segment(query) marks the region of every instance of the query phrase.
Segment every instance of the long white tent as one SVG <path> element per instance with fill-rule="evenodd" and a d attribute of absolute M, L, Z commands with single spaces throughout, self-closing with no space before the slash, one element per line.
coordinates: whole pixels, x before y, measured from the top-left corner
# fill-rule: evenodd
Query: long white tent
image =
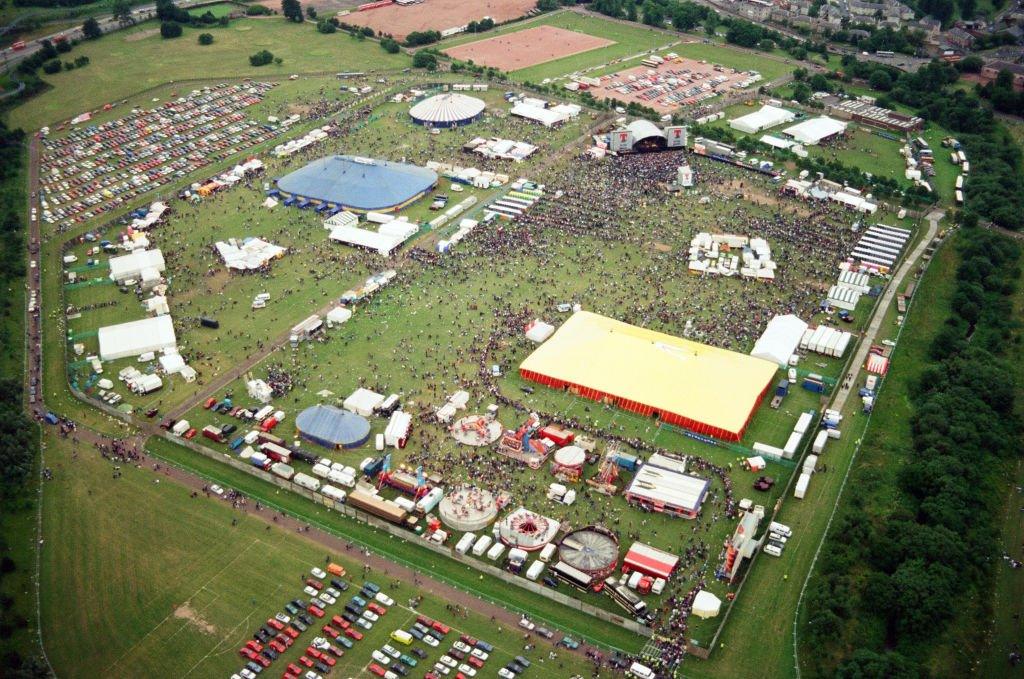
<path fill-rule="evenodd" d="M 770 361 L 780 366 L 787 366 L 792 355 L 796 352 L 803 334 L 808 329 L 808 324 L 796 316 L 791 314 L 773 317 L 756 343 L 750 355 L 759 358 Z"/>
<path fill-rule="evenodd" d="M 99 328 L 98 335 L 101 360 L 113 360 L 176 347 L 176 338 L 171 318 L 168 314 Z"/>
<path fill-rule="evenodd" d="M 785 109 L 769 105 L 764 105 L 759 110 L 731 120 L 729 122 L 730 127 L 741 132 L 752 134 L 795 120 L 795 113 Z"/>
<path fill-rule="evenodd" d="M 848 123 L 823 116 L 806 120 L 783 130 L 783 133 L 789 136 L 798 142 L 807 145 L 815 145 L 833 136 L 845 132 Z"/>

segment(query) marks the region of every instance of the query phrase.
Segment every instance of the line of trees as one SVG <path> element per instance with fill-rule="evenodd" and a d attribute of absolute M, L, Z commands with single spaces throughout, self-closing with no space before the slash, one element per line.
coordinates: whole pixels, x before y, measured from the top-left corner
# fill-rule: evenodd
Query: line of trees
<path fill-rule="evenodd" d="M 1004 463 L 1016 455 L 1021 423 L 1014 411 L 1018 385 L 1007 356 L 1007 347 L 1018 347 L 1019 327 L 1011 300 L 1020 276 L 1020 248 L 1014 241 L 990 231 L 969 230 L 962 239 L 949 318 L 933 338 L 922 374 L 908 392 L 912 408 L 910 448 L 886 451 L 898 471 L 890 476 L 870 467 L 855 469 L 844 502 L 847 508 L 827 538 L 819 569 L 808 590 L 807 621 L 803 623 L 804 654 L 818 676 L 916 678 L 926 676 L 924 661 L 961 609 L 957 601 L 978 601 L 987 591 L 998 529 L 996 519 L 1007 480 L 1000 475 Z M 881 440 L 866 445 L 882 446 Z"/>

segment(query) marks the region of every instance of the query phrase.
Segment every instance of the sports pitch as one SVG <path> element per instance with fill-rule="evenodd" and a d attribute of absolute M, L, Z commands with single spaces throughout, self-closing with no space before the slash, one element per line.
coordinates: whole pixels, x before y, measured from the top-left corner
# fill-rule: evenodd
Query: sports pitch
<path fill-rule="evenodd" d="M 613 41 L 551 26 L 538 26 L 524 30 L 460 45 L 445 50 L 445 54 L 462 61 L 471 61 L 478 65 L 497 68 L 509 72 L 527 68 L 550 61 L 613 45 Z"/>

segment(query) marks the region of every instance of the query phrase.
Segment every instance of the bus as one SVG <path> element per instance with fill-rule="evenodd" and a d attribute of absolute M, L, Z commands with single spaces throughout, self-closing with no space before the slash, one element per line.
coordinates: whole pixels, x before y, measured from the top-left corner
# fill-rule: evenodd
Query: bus
<path fill-rule="evenodd" d="M 958 190 L 962 190 L 964 185 L 964 180 L 963 175 L 958 175 L 956 181 L 955 188 Z"/>
<path fill-rule="evenodd" d="M 957 205 L 963 205 L 964 201 L 963 192 L 960 190 L 955 190 L 955 200 Z"/>
<path fill-rule="evenodd" d="M 559 561 L 551 567 L 551 572 L 559 579 L 573 587 L 581 591 L 587 591 L 592 587 L 593 581 L 593 577 L 562 561 Z"/>
<path fill-rule="evenodd" d="M 874 53 L 879 57 L 890 58 L 894 57 L 894 52 L 886 50 L 878 50 Z"/>

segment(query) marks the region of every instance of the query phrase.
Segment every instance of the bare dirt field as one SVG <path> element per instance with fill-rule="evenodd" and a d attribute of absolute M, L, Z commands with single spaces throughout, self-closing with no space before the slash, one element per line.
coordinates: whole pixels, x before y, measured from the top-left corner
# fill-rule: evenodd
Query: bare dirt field
<path fill-rule="evenodd" d="M 391 34 L 395 39 L 402 40 L 412 31 L 441 30 L 465 26 L 468 22 L 489 17 L 498 23 L 521 17 L 536 5 L 536 0 L 482 0 L 470 3 L 463 0 L 426 0 L 420 3 L 406 6 L 392 5 L 364 11 L 354 11 L 340 18 L 344 22 L 354 25 L 370 27 L 376 31 Z"/>
<path fill-rule="evenodd" d="M 642 65 L 601 77 L 600 84 L 589 89 L 597 99 L 610 98 L 625 103 L 635 102 L 651 108 L 660 113 L 671 113 L 683 106 L 687 106 L 732 91 L 735 85 L 750 77 L 743 72 L 687 58 L 671 59 L 654 68 Z"/>
<path fill-rule="evenodd" d="M 615 44 L 614 41 L 552 26 L 540 26 L 461 45 L 445 50 L 449 56 L 464 61 L 472 60 L 476 64 L 496 68 L 509 72 Z"/>

